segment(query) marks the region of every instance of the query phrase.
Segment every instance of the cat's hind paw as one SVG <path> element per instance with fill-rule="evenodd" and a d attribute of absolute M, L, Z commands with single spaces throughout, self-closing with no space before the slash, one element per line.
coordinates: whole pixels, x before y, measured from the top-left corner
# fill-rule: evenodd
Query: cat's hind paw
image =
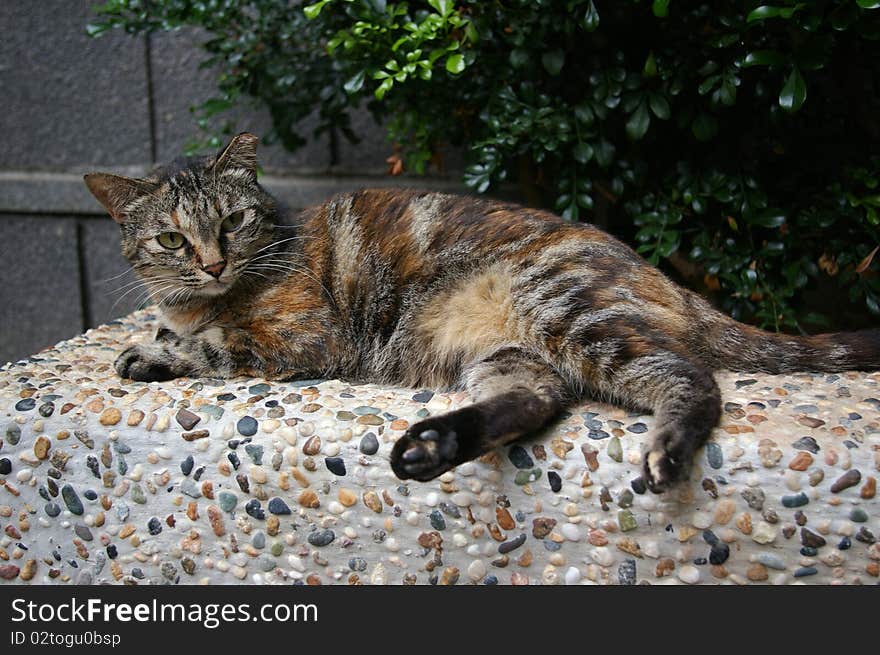
<path fill-rule="evenodd" d="M 123 351 L 116 360 L 114 366 L 116 371 L 121 378 L 139 381 L 164 381 L 178 377 L 172 370 L 168 355 L 163 349 L 139 344 L 130 347 Z"/>
<path fill-rule="evenodd" d="M 458 436 L 455 430 L 440 422 L 424 421 L 409 428 L 405 434 L 398 439 L 392 450 L 390 459 L 391 467 L 396 476 L 401 479 L 415 479 L 421 481 L 428 481 L 451 469 L 459 463 L 457 457 L 459 448 Z"/>
<path fill-rule="evenodd" d="M 678 482 L 685 480 L 689 477 L 693 456 L 693 449 L 686 447 L 676 448 L 676 439 L 661 435 L 645 455 L 643 462 L 643 477 L 648 488 L 654 493 L 659 494 L 668 490 Z"/>

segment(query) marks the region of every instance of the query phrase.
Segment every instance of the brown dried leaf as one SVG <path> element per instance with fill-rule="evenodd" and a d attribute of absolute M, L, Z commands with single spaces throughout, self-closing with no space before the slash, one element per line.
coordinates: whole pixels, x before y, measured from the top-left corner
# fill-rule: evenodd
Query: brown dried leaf
<path fill-rule="evenodd" d="M 874 257 L 880 248 L 880 245 L 877 245 L 859 264 L 854 271 L 859 274 L 860 274 L 867 270 L 871 263 Z"/>

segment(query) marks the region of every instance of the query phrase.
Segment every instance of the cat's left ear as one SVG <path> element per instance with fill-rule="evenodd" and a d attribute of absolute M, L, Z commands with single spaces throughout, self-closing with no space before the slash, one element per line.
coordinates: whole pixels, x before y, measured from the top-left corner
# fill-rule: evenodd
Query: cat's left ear
<path fill-rule="evenodd" d="M 84 176 L 84 182 L 94 196 L 105 208 L 113 219 L 118 223 L 123 223 L 126 217 L 126 209 L 136 200 L 155 191 L 158 186 L 153 182 L 105 173 L 91 173 Z"/>
<path fill-rule="evenodd" d="M 259 138 L 255 135 L 246 132 L 235 136 L 219 155 L 212 167 L 217 173 L 233 171 L 242 171 L 254 181 L 257 175 L 257 163 L 256 148 Z"/>

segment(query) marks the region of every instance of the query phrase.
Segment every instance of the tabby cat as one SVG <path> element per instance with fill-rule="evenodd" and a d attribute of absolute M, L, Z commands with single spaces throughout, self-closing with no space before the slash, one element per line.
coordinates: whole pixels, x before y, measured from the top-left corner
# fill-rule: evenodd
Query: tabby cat
<path fill-rule="evenodd" d="M 712 370 L 780 372 L 880 367 L 880 330 L 798 337 L 766 333 L 717 313 L 703 298 L 676 285 L 623 244 L 591 225 L 568 223 L 547 212 L 498 201 L 411 190 L 371 189 L 341 194 L 282 223 L 279 209 L 257 180 L 256 137 L 243 132 L 215 157 L 191 158 L 160 169 L 144 180 L 96 172 L 85 176 L 86 185 L 121 227 L 123 252 L 156 299 L 164 321 L 155 342 L 130 346 L 114 364 L 119 376 L 147 382 L 184 376 L 258 376 L 274 379 L 334 377 L 393 385 L 467 390 L 475 403 L 413 424 L 391 449 L 391 468 L 398 477 L 425 481 L 552 422 L 569 405 L 587 395 L 654 412 L 659 426 L 643 460 L 644 483 L 657 494 L 687 476 L 694 456 L 720 418 L 720 395 Z"/>

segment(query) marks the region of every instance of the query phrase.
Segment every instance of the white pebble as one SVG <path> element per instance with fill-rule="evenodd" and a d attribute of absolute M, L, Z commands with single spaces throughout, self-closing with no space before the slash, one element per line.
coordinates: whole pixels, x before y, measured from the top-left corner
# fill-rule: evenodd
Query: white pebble
<path fill-rule="evenodd" d="M 645 542 L 642 546 L 642 553 L 647 557 L 654 559 L 658 558 L 660 554 L 660 550 L 659 545 L 656 541 L 651 540 Z"/>
<path fill-rule="evenodd" d="M 170 460 L 173 456 L 172 452 L 168 447 L 162 446 L 156 449 L 156 454 L 162 459 L 166 460 Z"/>
<path fill-rule="evenodd" d="M 426 495 L 425 502 L 429 507 L 436 507 L 439 501 L 439 495 L 435 492 L 431 492 Z"/>
<path fill-rule="evenodd" d="M 582 539 L 583 536 L 581 531 L 576 525 L 569 523 L 564 523 L 560 528 L 563 536 L 570 541 L 576 542 Z"/>
<path fill-rule="evenodd" d="M 567 569 L 564 575 L 565 585 L 572 585 L 577 584 L 580 580 L 582 576 L 580 570 L 572 566 Z"/>
<path fill-rule="evenodd" d="M 336 456 L 340 451 L 340 447 L 338 443 L 327 443 L 324 448 L 324 454 L 329 457 Z"/>
<path fill-rule="evenodd" d="M 486 568 L 484 564 L 481 560 L 474 560 L 468 567 L 467 572 L 469 578 L 473 581 L 480 581 L 486 574 Z"/>
<path fill-rule="evenodd" d="M 591 558 L 598 564 L 601 566 L 609 566 L 613 563 L 614 559 L 613 553 L 608 548 L 603 546 L 594 548 L 590 553 Z"/>
<path fill-rule="evenodd" d="M 692 514 L 691 521 L 692 525 L 696 528 L 701 529 L 705 529 L 711 526 L 713 520 L 711 515 L 706 512 L 697 511 Z"/>
<path fill-rule="evenodd" d="M 31 468 L 25 468 L 17 472 L 16 477 L 17 481 L 21 483 L 25 483 L 32 478 L 33 472 Z"/>
<path fill-rule="evenodd" d="M 467 545 L 468 541 L 466 537 L 460 532 L 456 532 L 453 536 L 453 543 L 456 547 L 461 548 Z"/>
<path fill-rule="evenodd" d="M 465 507 L 470 506 L 473 502 L 473 498 L 470 493 L 464 492 L 459 492 L 452 494 L 451 499 L 453 503 L 459 506 Z"/>
<path fill-rule="evenodd" d="M 755 541 L 760 544 L 767 544 L 775 541 L 777 534 L 776 528 L 772 525 L 764 521 L 760 521 L 753 531 L 752 538 Z"/>
<path fill-rule="evenodd" d="M 700 571 L 694 566 L 688 564 L 679 568 L 678 575 L 679 579 L 688 584 L 696 584 L 700 579 Z"/>

